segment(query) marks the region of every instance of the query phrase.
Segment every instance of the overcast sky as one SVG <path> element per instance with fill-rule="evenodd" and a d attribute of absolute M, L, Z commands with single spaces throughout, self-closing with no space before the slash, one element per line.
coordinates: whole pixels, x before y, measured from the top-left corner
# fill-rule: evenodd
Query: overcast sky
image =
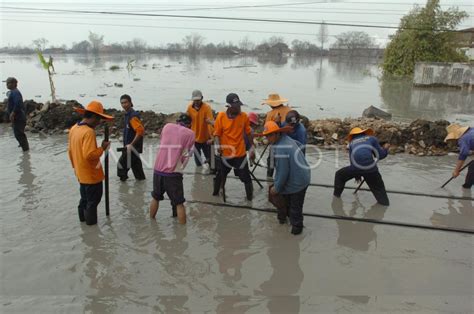
<path fill-rule="evenodd" d="M 41 1 L 28 0 L 8 1 L 0 0 L 1 39 L 0 46 L 28 45 L 35 39 L 43 37 L 49 40 L 50 44 L 59 45 L 64 44 L 68 45 L 86 39 L 90 31 L 104 35 L 105 43 L 123 42 L 138 38 L 144 39 L 149 45 L 157 46 L 172 42 L 180 42 L 185 35 L 196 32 L 204 36 L 207 42 L 231 41 L 235 43 L 246 36 L 256 43 L 273 35 L 283 36 L 289 43 L 294 39 L 316 41 L 315 35 L 319 29 L 319 25 L 303 25 L 271 23 L 161 17 L 119 16 L 63 12 L 62 13 L 26 10 L 23 9 L 53 9 L 114 12 L 131 12 L 143 14 L 167 14 L 195 16 L 296 20 L 333 23 L 361 24 L 383 26 L 397 26 L 401 17 L 417 4 L 423 5 L 426 1 L 416 0 L 384 0 L 316 1 L 294 0 L 267 1 L 263 0 L 203 1 L 182 0 L 170 1 L 143 1 L 73 0 L 69 2 L 51 0 Z M 352 30 L 365 31 L 380 44 L 385 44 L 389 35 L 396 31 L 392 29 L 337 26 L 329 25 L 328 30 L 331 41 L 339 33 Z M 462 23 L 461 28 L 474 27 L 474 4 L 472 0 L 441 1 L 442 7 L 456 6 L 468 12 L 471 16 Z"/>

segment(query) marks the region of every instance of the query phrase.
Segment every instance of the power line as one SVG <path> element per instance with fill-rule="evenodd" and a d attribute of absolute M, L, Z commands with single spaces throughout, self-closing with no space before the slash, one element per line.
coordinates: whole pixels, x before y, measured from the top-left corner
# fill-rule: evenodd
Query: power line
<path fill-rule="evenodd" d="M 316 33 L 281 32 L 262 31 L 239 29 L 229 29 L 207 28 L 183 27 L 164 26 L 123 24 L 89 23 L 72 22 L 52 21 L 25 20 L 17 19 L 6 19 L 0 18 L 0 21 L 29 22 L 44 24 L 57 24 L 80 25 L 109 26 L 120 27 L 128 28 L 126 27 L 141 28 L 170 29 L 195 30 L 213 31 L 234 32 L 256 33 L 269 34 L 299 35 L 308 36 L 315 36 L 318 34 Z M 379 39 L 389 39 L 389 37 L 370 36 Z M 328 37 L 336 38 L 340 35 L 329 35 L 328 33 Z"/>
<path fill-rule="evenodd" d="M 60 16 L 61 17 L 59 14 L 53 13 L 31 12 L 17 12 L 11 11 L 13 12 L 6 13 L 10 15 L 12 14 L 17 15 L 22 18 L 32 16 L 30 17 L 49 18 L 49 16 L 54 17 Z M 322 24 L 331 25 L 330 23 L 348 22 L 355 23 L 361 23 L 361 21 L 347 20 L 326 20 L 320 23 Z M 83 19 L 84 18 L 79 15 L 77 16 L 69 16 L 66 18 L 79 18 Z M 393 25 L 398 25 L 398 21 L 393 23 L 387 23 L 386 25 L 390 24 Z M 377 25 L 381 22 L 369 22 L 368 23 Z M 291 20 L 294 21 L 308 21 L 306 20 Z M 110 17 L 110 19 L 117 19 L 114 17 Z M 179 18 L 179 20 L 187 20 L 185 19 Z M 147 19 L 147 21 L 152 21 L 152 19 Z M 138 19 L 138 17 L 136 17 L 132 19 Z M 140 21 L 144 19 L 140 17 Z M 227 22 L 233 22 L 231 21 L 224 21 Z M 74 13 L 69 13 L 72 14 L 76 14 Z M 40 16 L 37 15 L 42 15 Z"/>
<path fill-rule="evenodd" d="M 386 1 L 382 2 L 356 1 L 348 1 L 344 0 L 334 1 L 328 0 L 326 1 L 317 1 L 293 3 L 283 3 L 267 5 L 254 5 L 251 7 L 263 7 L 265 6 L 270 7 L 299 6 L 309 4 L 309 5 L 322 3 L 330 5 L 364 4 L 377 5 L 398 5 L 403 6 L 426 5 L 426 1 L 414 2 L 390 2 Z M 113 3 L 114 7 L 120 6 L 124 7 L 128 6 L 131 7 L 135 7 L 138 5 L 145 6 L 143 5 L 158 7 L 200 7 L 204 8 L 211 7 L 215 4 L 187 4 L 181 3 L 165 4 L 153 2 L 135 2 L 131 3 Z M 112 3 L 95 3 L 78 1 L 72 2 L 67 1 L 67 5 L 75 5 L 100 6 L 105 6 L 109 7 Z M 472 4 L 448 3 L 439 4 L 442 7 L 474 7 Z M 7 4 L 22 5 L 20 4 L 30 5 L 32 2 L 4 1 L 3 4 Z M 57 2 L 35 2 L 35 4 L 42 5 L 49 5 L 58 6 Z M 250 5 L 238 6 L 241 7 L 248 6 Z M 219 5 L 219 2 L 215 3 Z M 299 8 L 305 8 L 304 6 Z"/>
<path fill-rule="evenodd" d="M 54 21 L 23 20 L 17 19 L 6 19 L 0 18 L 0 21 L 30 22 L 36 23 L 53 24 L 85 25 L 104 26 L 128 27 L 139 28 L 173 29 L 196 30 L 218 31 L 239 32 L 257 33 L 278 34 L 299 35 L 312 36 L 316 36 L 316 32 L 314 33 L 303 33 L 281 32 L 259 31 L 252 30 L 234 29 L 227 29 L 205 28 L 183 27 L 162 26 L 146 25 L 115 24 L 95 23 L 66 22 Z M 327 35 L 331 37 L 336 37 L 336 35 Z"/>
<path fill-rule="evenodd" d="M 62 12 L 84 14 L 100 14 L 105 15 L 128 16 L 156 17 L 173 18 L 198 19 L 225 20 L 235 21 L 258 22 L 285 24 L 316 25 L 324 24 L 330 26 L 338 26 L 353 27 L 370 28 L 393 29 L 397 29 L 400 27 L 394 26 L 361 24 L 339 23 L 325 22 L 296 20 L 285 20 L 281 19 L 277 20 L 273 19 L 242 18 L 240 17 L 224 17 L 193 15 L 162 14 L 142 13 L 124 12 L 102 11 L 76 10 L 52 9 L 29 8 L 9 7 L 5 7 L 3 8 L 11 9 L 26 10 L 46 12 Z M 439 31 L 448 32 L 457 32 L 450 30 L 439 30 L 416 28 L 406 28 L 404 29 L 415 30 Z"/>

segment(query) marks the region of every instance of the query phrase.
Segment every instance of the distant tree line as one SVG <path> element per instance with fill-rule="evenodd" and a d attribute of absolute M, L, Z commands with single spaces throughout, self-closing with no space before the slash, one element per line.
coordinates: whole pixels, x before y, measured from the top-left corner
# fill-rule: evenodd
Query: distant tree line
<path fill-rule="evenodd" d="M 48 45 L 49 41 L 44 38 L 35 39 L 29 47 L 8 47 L 0 48 L 0 53 L 28 54 L 37 51 L 45 53 L 78 53 L 83 54 L 120 53 L 153 53 L 160 54 L 221 55 L 225 56 L 238 55 L 279 56 L 286 55 L 319 56 L 328 54 L 328 49 L 324 49 L 324 44 L 328 42 L 327 26 L 323 24 L 315 37 L 319 45 L 314 42 L 295 39 L 288 44 L 283 37 L 273 36 L 258 43 L 253 42 L 247 36 L 236 43 L 230 41 L 217 43 L 207 42 L 201 34 L 193 33 L 185 36 L 180 42 L 170 43 L 157 47 L 150 46 L 142 39 L 137 38 L 126 42 L 105 44 L 104 36 L 96 33 L 90 32 L 87 40 L 72 43 L 69 48 L 65 45 L 59 46 Z M 333 45 L 334 48 L 345 48 L 349 49 L 374 47 L 375 45 L 368 34 L 361 32 L 349 32 L 341 34 Z"/>

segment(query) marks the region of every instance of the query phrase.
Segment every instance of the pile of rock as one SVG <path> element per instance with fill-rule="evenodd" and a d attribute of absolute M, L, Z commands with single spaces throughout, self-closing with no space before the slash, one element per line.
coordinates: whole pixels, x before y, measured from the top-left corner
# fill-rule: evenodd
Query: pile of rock
<path fill-rule="evenodd" d="M 377 137 L 381 142 L 391 143 L 390 153 L 408 153 L 420 156 L 432 156 L 443 155 L 456 148 L 447 146 L 444 142 L 446 134 L 446 127 L 450 123 L 444 120 L 436 121 L 416 120 L 409 124 L 390 121 L 379 118 L 335 119 L 314 120 L 310 121 L 305 117 L 301 118 L 308 131 L 308 143 L 331 149 L 347 145 L 347 136 L 353 127 L 370 128 L 374 130 Z M 40 132 L 50 134 L 67 133 L 69 128 L 81 119 L 80 115 L 74 111 L 74 107 L 83 107 L 76 101 L 68 101 L 64 104 L 54 103 L 40 104 L 28 99 L 25 104 L 28 115 L 28 127 L 31 132 Z M 157 113 L 150 111 L 139 112 L 148 137 L 158 137 L 163 126 L 169 122 L 174 122 L 180 113 L 169 114 Z M 111 130 L 111 137 L 115 138 L 120 137 L 124 126 L 124 114 L 122 110 L 111 109 L 106 112 L 115 117 Z M 0 122 L 8 122 L 8 117 L 5 112 L 7 104 L 0 104 Z M 261 128 L 264 123 L 265 115 L 260 113 L 259 118 Z M 103 130 L 98 129 L 98 134 Z"/>
<path fill-rule="evenodd" d="M 355 119 L 336 119 L 314 120 L 309 122 L 308 131 L 308 139 L 310 143 L 323 146 L 329 148 L 347 144 L 347 137 L 351 129 L 355 127 L 370 128 L 374 130 L 376 135 L 380 142 L 386 142 L 391 144 L 390 153 L 399 153 L 404 152 L 421 156 L 443 155 L 447 153 L 449 149 L 444 141 L 447 134 L 446 127 L 450 123 L 444 120 L 436 121 L 416 120 L 409 124 L 395 122 L 372 118 L 359 118 Z"/>

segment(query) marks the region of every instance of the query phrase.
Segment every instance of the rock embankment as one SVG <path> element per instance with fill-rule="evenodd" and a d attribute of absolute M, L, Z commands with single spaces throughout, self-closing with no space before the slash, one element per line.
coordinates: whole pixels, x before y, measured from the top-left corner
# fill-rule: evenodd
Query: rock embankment
<path fill-rule="evenodd" d="M 310 120 L 303 116 L 303 122 L 308 131 L 308 143 L 317 145 L 323 148 L 332 149 L 347 144 L 347 136 L 353 127 L 372 128 L 380 141 L 391 143 L 390 153 L 407 153 L 422 156 L 435 156 L 444 155 L 455 148 L 444 143 L 448 121 L 442 120 L 436 121 L 416 120 L 410 123 L 402 123 L 373 118 L 358 118 Z M 28 130 L 34 133 L 55 134 L 67 133 L 69 128 L 82 118 L 74 111 L 74 107 L 83 107 L 76 101 L 68 101 L 63 104 L 50 103 L 42 104 L 28 99 L 25 103 L 28 116 Z M 148 137 L 158 137 L 164 124 L 175 121 L 179 113 L 169 114 L 158 113 L 151 111 L 144 111 L 140 113 Z M 123 125 L 124 111 L 111 109 L 106 112 L 115 117 L 111 131 L 111 137 L 120 138 Z M 0 122 L 8 122 L 5 103 L 0 103 Z M 260 114 L 260 124 L 263 125 L 264 115 Z"/>

